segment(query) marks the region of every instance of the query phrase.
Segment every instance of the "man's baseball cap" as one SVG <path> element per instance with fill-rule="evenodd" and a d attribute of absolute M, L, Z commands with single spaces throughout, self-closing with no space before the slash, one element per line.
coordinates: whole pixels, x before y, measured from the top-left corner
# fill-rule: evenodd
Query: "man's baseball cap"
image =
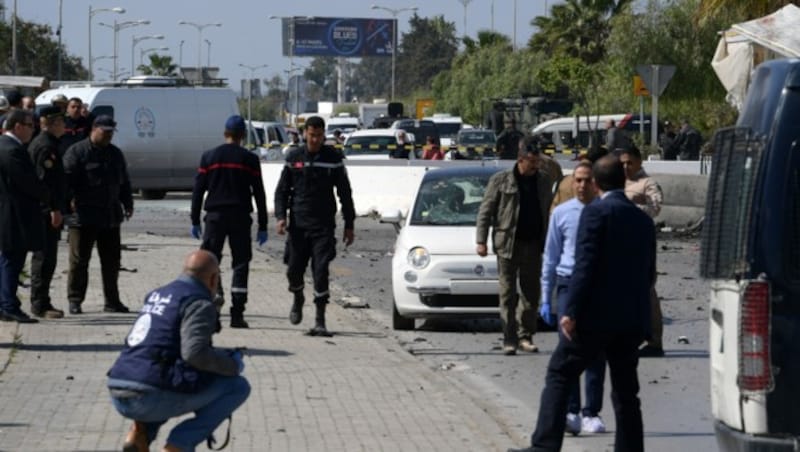
<path fill-rule="evenodd" d="M 244 131 L 246 128 L 244 119 L 239 115 L 233 115 L 228 118 L 225 124 L 225 129 L 232 131 Z"/>
<path fill-rule="evenodd" d="M 60 108 L 55 106 L 48 106 L 41 109 L 37 115 L 41 118 L 45 118 L 49 119 L 59 117 L 59 116 L 63 117 L 64 114 Z"/>
<path fill-rule="evenodd" d="M 94 120 L 93 124 L 93 128 L 100 128 L 105 131 L 114 131 L 117 124 L 110 115 L 100 115 Z"/>

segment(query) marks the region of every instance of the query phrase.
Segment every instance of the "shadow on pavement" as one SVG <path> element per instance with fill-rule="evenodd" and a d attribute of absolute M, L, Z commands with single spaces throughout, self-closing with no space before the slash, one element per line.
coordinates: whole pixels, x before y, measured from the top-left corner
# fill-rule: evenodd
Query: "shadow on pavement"
<path fill-rule="evenodd" d="M 47 352 L 51 351 L 70 352 L 116 352 L 121 351 L 123 347 L 122 344 L 30 344 L 22 343 L 17 346 L 18 350 L 31 351 L 40 351 Z"/>

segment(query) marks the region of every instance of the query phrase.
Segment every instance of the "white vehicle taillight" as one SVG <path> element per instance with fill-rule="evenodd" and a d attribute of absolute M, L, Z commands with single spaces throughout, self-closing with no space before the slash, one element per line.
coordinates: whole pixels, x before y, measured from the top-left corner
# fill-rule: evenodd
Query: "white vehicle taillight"
<path fill-rule="evenodd" d="M 739 366 L 738 385 L 743 392 L 765 393 L 772 390 L 774 381 L 771 368 L 770 351 L 770 288 L 768 283 L 764 281 L 756 281 L 748 284 L 745 290 L 740 312 L 739 327 Z"/>

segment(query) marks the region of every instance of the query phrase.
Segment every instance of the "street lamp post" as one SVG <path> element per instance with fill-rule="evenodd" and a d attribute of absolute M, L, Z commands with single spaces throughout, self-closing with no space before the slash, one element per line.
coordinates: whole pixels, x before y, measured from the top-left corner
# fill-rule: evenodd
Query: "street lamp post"
<path fill-rule="evenodd" d="M 462 4 L 464 9 L 463 26 L 463 36 L 467 37 L 467 11 L 468 5 L 473 1 L 471 0 L 457 0 L 458 2 Z"/>
<path fill-rule="evenodd" d="M 182 61 L 183 53 L 182 49 L 185 42 L 185 40 L 181 40 L 179 44 L 179 67 L 182 68 Z"/>
<path fill-rule="evenodd" d="M 370 9 L 377 10 L 383 10 L 388 12 L 393 15 L 394 21 L 392 27 L 392 45 L 391 68 L 391 100 L 394 101 L 395 97 L 395 70 L 397 46 L 397 32 L 396 28 L 397 22 L 397 16 L 402 12 L 416 12 L 418 8 L 416 7 L 411 7 L 395 9 L 373 4 Z"/>
<path fill-rule="evenodd" d="M 114 40 L 113 44 L 114 50 L 114 71 L 115 73 L 114 78 L 115 82 L 117 78 L 117 72 L 119 71 L 118 64 L 118 36 L 120 30 L 141 25 L 150 25 L 150 20 L 132 20 L 134 21 L 116 22 L 116 20 L 113 24 L 98 23 L 98 25 L 104 26 L 112 29 L 114 33 Z"/>
<path fill-rule="evenodd" d="M 239 66 L 250 70 L 250 76 L 248 79 L 247 87 L 248 91 L 248 117 L 247 140 L 247 145 L 249 149 L 251 142 L 251 137 L 250 128 L 252 127 L 251 118 L 252 87 L 252 81 L 254 74 L 255 70 L 267 67 L 269 65 L 265 64 L 254 66 L 246 65 L 241 63 L 240 62 Z"/>
<path fill-rule="evenodd" d="M 143 57 L 144 55 L 152 52 L 163 51 L 167 51 L 170 49 L 167 47 L 158 47 L 154 48 L 140 49 L 140 66 L 144 65 L 143 64 Z"/>
<path fill-rule="evenodd" d="M 165 35 L 157 34 L 158 35 L 134 36 L 132 37 L 131 54 L 131 73 L 135 75 L 135 68 L 136 68 L 135 64 L 134 55 L 135 55 L 134 50 L 136 45 L 140 42 L 146 40 L 163 40 Z"/>
<path fill-rule="evenodd" d="M 113 12 L 119 14 L 123 14 L 126 10 L 120 7 L 109 8 L 105 8 L 93 9 L 91 5 L 89 6 L 88 35 L 88 57 L 89 65 L 88 70 L 89 74 L 89 81 L 93 81 L 92 62 L 92 44 L 91 25 L 93 16 L 101 12 Z"/>
<path fill-rule="evenodd" d="M 207 45 L 207 67 L 210 67 L 211 53 L 211 41 L 207 39 L 204 40 Z"/>
<path fill-rule="evenodd" d="M 198 51 L 197 62 L 198 80 L 202 79 L 201 78 L 201 68 L 202 66 L 201 59 L 202 31 L 203 29 L 211 26 L 216 27 L 221 27 L 222 23 L 206 23 L 200 24 L 193 22 L 181 20 L 177 23 L 180 25 L 188 25 L 193 27 L 197 29 L 198 33 L 197 47 Z"/>

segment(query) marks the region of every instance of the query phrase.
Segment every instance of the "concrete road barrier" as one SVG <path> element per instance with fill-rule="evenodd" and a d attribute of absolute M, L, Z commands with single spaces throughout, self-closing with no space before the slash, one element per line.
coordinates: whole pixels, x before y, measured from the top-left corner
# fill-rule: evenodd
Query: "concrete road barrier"
<path fill-rule="evenodd" d="M 353 192 L 354 203 L 358 215 L 368 215 L 394 209 L 398 209 L 405 212 L 410 208 L 415 191 L 426 171 L 440 166 L 469 165 L 481 164 L 481 162 L 463 161 L 390 160 L 382 161 L 352 160 L 347 162 L 347 168 Z M 651 161 L 645 163 L 645 167 L 660 184 L 664 192 L 664 204 L 661 214 L 656 218 L 656 222 L 663 222 L 670 226 L 682 227 L 703 217 L 708 177 L 699 173 L 699 162 L 667 162 Z M 281 172 L 284 166 L 283 162 L 264 162 L 262 166 L 262 175 L 267 196 L 269 210 L 274 212 L 274 193 Z M 514 161 L 488 161 L 483 164 L 509 167 Z M 567 174 L 571 173 L 573 162 L 567 161 L 560 161 Z"/>

